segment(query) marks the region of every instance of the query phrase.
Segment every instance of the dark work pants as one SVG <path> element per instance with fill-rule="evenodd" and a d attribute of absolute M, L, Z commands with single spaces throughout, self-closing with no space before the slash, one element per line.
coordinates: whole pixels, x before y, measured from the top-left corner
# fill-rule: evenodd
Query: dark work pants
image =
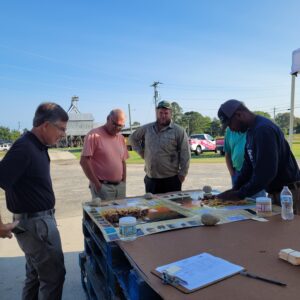
<path fill-rule="evenodd" d="M 62 295 L 63 285 L 65 277 L 64 257 L 62 249 L 60 237 L 54 216 L 44 216 L 30 219 L 20 219 L 20 226 L 25 228 L 27 232 L 16 234 L 15 235 L 19 245 L 25 254 L 26 262 L 26 274 L 25 285 L 23 289 L 22 298 L 24 300 L 62 300 Z"/>
<path fill-rule="evenodd" d="M 144 179 L 146 193 L 151 192 L 149 193 L 155 194 L 166 193 L 176 191 L 181 191 L 182 185 L 181 181 L 179 179 L 178 175 L 172 176 L 174 177 L 162 178 L 151 178 L 146 175 Z"/>

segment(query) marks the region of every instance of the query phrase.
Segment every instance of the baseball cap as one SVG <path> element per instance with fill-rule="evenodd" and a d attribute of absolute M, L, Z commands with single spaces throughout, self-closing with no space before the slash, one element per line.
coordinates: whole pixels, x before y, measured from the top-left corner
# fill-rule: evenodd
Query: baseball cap
<path fill-rule="evenodd" d="M 161 108 L 172 109 L 171 103 L 167 101 L 163 100 L 164 101 L 160 101 L 157 106 L 157 109 Z"/>
<path fill-rule="evenodd" d="M 227 126 L 230 120 L 234 114 L 237 109 L 243 104 L 242 102 L 234 99 L 230 99 L 222 104 L 219 109 L 218 112 L 218 116 L 224 128 Z"/>

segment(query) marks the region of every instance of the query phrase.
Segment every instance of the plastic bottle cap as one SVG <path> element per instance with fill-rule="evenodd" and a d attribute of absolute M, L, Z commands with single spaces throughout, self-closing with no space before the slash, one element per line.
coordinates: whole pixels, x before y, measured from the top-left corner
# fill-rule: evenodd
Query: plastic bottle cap
<path fill-rule="evenodd" d="M 271 198 L 265 197 L 258 197 L 257 199 L 256 197 L 256 202 L 263 203 L 270 203 L 271 202 Z"/>
<path fill-rule="evenodd" d="M 127 217 L 123 217 L 119 219 L 119 225 L 135 225 L 136 223 L 136 218 L 134 217 L 129 216 Z"/>

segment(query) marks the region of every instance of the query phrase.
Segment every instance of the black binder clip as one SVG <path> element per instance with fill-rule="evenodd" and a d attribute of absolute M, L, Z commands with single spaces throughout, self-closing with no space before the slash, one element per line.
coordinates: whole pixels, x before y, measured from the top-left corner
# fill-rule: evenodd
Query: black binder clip
<path fill-rule="evenodd" d="M 162 272 L 162 280 L 163 284 L 178 285 L 186 285 L 187 283 L 187 282 L 183 280 L 176 276 L 169 273 L 166 270 Z"/>

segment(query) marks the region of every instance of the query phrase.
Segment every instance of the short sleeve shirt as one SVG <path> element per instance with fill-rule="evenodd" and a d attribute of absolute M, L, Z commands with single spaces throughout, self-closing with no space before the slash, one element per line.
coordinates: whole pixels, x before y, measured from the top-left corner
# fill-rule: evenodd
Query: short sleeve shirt
<path fill-rule="evenodd" d="M 230 130 L 231 129 L 227 128 L 225 133 L 224 146 L 224 151 L 229 154 L 230 154 L 233 167 L 239 172 L 242 168 L 244 161 L 245 150 L 246 138 L 246 133 L 235 132 Z"/>
<path fill-rule="evenodd" d="M 127 149 L 123 135 L 119 134 L 112 136 L 106 131 L 104 126 L 102 126 L 97 128 L 93 129 L 86 135 L 82 152 L 82 156 L 90 157 L 95 175 L 96 175 L 99 180 L 104 180 L 116 182 L 121 181 L 123 177 L 123 162 L 129 157 Z"/>
<path fill-rule="evenodd" d="M 50 161 L 48 153 L 48 148 L 40 142 L 36 136 L 32 132 L 27 132 L 15 142 L 0 163 L 0 187 L 5 190 L 7 206 L 8 210 L 14 213 L 31 213 L 51 209 L 55 206 L 55 199 L 50 174 Z"/>

